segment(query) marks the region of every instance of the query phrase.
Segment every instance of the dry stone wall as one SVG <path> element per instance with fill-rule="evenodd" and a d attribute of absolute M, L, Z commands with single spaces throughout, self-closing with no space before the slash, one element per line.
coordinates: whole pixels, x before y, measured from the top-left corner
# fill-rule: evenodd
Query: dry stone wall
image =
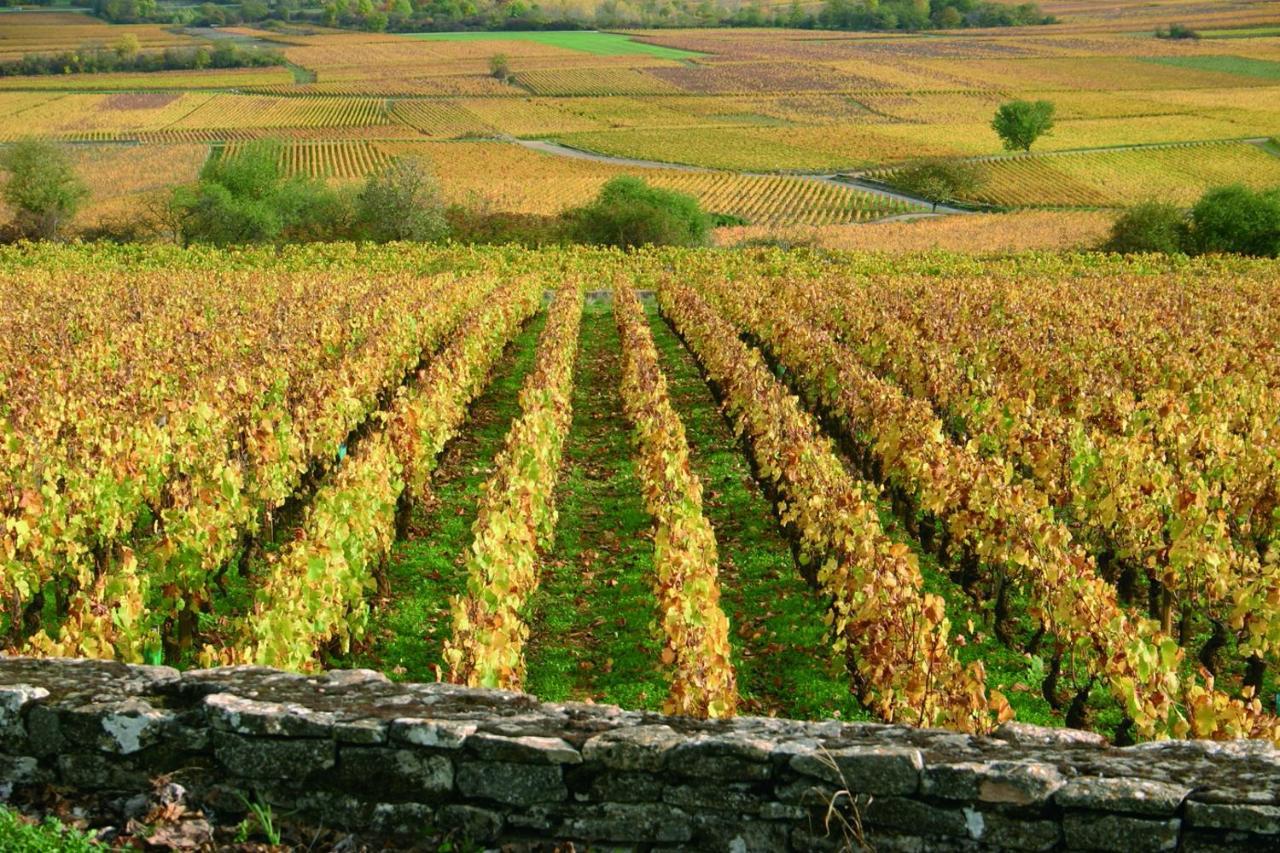
<path fill-rule="evenodd" d="M 1280 753 L 1268 742 L 1169 742 L 1114 749 L 1092 734 L 1010 724 L 985 737 L 888 725 L 747 718 L 708 723 L 598 705 L 541 703 L 529 695 L 435 684 L 396 684 L 372 671 L 336 671 L 313 677 L 242 667 L 188 672 L 99 661 L 0 659 L 0 792 L 7 797 L 51 783 L 89 794 L 128 797 L 156 790 L 156 779 L 177 786 L 213 820 L 238 820 L 248 796 L 330 827 L 350 829 L 389 847 L 407 845 L 427 827 L 452 831 L 482 845 L 572 841 L 609 849 L 765 851 L 843 849 L 855 835 L 877 850 L 1280 850 Z M 826 818 L 833 800 L 852 833 Z"/>

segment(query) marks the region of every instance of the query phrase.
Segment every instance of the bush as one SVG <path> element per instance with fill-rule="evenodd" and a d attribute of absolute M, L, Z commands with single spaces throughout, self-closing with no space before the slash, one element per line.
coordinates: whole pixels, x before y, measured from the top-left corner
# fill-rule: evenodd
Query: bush
<path fill-rule="evenodd" d="M 511 78 L 512 74 L 509 59 L 506 54 L 498 53 L 490 57 L 489 64 L 490 72 L 491 76 L 503 82 L 507 82 Z"/>
<path fill-rule="evenodd" d="M 970 162 L 939 159 L 929 159 L 911 163 L 894 172 L 888 179 L 889 183 L 905 192 L 931 202 L 936 210 L 937 204 L 957 200 L 973 194 L 986 180 L 986 173 L 980 165 Z"/>
<path fill-rule="evenodd" d="M 1197 31 L 1183 24 L 1174 23 L 1166 28 L 1157 28 L 1155 35 L 1157 38 L 1170 40 L 1199 40 L 1201 36 Z"/>
<path fill-rule="evenodd" d="M 349 214 L 341 210 L 343 198 L 321 181 L 300 176 L 287 178 L 280 167 L 281 151 L 278 143 L 263 141 L 251 143 L 234 155 L 211 160 L 202 170 L 197 184 L 177 188 L 174 192 L 172 205 L 182 243 L 198 242 L 219 245 L 283 242 L 313 239 L 332 239 L 343 236 L 334 225 L 350 219 Z"/>
<path fill-rule="evenodd" d="M 578 242 L 627 248 L 645 245 L 701 246 L 707 244 L 713 221 L 694 197 L 678 192 L 651 187 L 639 178 L 624 176 L 613 179 L 606 183 L 595 200 L 566 214 L 567 232 L 570 238 Z"/>
<path fill-rule="evenodd" d="M 28 138 L 18 142 L 0 155 L 0 168 L 9 173 L 1 195 L 14 212 L 13 227 L 19 235 L 31 239 L 55 239 L 89 196 L 89 192 L 77 175 L 63 149 L 52 144 Z"/>
<path fill-rule="evenodd" d="M 1238 184 L 1212 189 L 1204 194 L 1191 211 L 1191 243 L 1196 251 L 1206 253 L 1219 252 L 1271 257 L 1280 256 L 1280 187 L 1256 192 Z"/>
<path fill-rule="evenodd" d="M 1113 224 L 1109 238 L 1102 246 L 1103 250 L 1121 253 L 1176 253 L 1185 250 L 1188 236 L 1187 219 L 1185 212 L 1173 204 L 1156 201 L 1146 201 L 1123 212 Z"/>
<path fill-rule="evenodd" d="M 432 174 L 429 162 L 416 156 L 396 159 L 369 176 L 356 201 L 357 218 L 362 236 L 378 242 L 398 240 L 427 241 L 440 239 L 449 232 L 440 189 Z"/>

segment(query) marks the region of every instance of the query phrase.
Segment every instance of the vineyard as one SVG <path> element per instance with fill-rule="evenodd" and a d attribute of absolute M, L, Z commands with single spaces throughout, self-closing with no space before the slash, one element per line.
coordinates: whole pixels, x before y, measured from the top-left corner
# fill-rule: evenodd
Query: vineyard
<path fill-rule="evenodd" d="M 1123 207 L 1153 196 L 1184 206 L 1192 204 L 1208 188 L 1237 182 L 1262 189 L 1280 183 L 1280 159 L 1257 146 L 1244 144 L 1178 146 L 1106 152 L 1090 152 L 997 159 L 984 165 L 986 182 L 966 200 L 1008 206 Z"/>
<path fill-rule="evenodd" d="M 815 255 L 783 252 L 383 249 L 337 245 L 269 251 L 23 247 L 0 254 L 3 548 L 4 637 L 10 651 L 178 664 L 256 663 L 306 671 L 329 665 L 369 664 L 402 675 L 718 717 L 741 713 L 866 717 L 981 732 L 1008 718 L 1094 728 L 1123 741 L 1175 736 L 1280 738 L 1272 699 L 1280 637 L 1280 405 L 1276 267 L 1268 262 L 1113 260 L 1084 255 L 1030 255 L 984 261 L 957 255 Z"/>

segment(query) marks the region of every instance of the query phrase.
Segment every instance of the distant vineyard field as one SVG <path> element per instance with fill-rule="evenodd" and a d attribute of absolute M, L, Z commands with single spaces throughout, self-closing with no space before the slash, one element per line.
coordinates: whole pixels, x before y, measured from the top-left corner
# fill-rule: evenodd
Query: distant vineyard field
<path fill-rule="evenodd" d="M 1009 207 L 1124 207 L 1152 197 L 1184 205 L 1191 205 L 1207 188 L 1236 182 L 1260 188 L 1280 184 L 1280 158 L 1253 144 L 1216 144 L 1179 146 L 1107 152 L 1089 152 L 1004 158 L 980 164 L 986 180 L 967 200 Z M 894 172 L 877 173 L 892 183 Z"/>

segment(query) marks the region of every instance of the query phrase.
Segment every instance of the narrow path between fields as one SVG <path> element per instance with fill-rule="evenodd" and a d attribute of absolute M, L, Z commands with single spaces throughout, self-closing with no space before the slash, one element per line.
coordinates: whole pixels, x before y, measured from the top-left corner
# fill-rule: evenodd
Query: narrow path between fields
<path fill-rule="evenodd" d="M 398 680 L 435 681 L 443 644 L 451 632 L 450 597 L 465 591 L 464 555 L 472 540 L 471 526 L 475 518 L 481 490 L 492 471 L 493 459 L 501 448 L 512 420 L 519 412 L 517 393 L 533 362 L 537 339 L 546 320 L 543 312 L 527 324 L 495 367 L 490 385 L 472 407 L 458 437 L 447 445 L 433 479 L 434 504 L 414 509 L 408 535 L 394 543 L 388 567 L 391 600 L 378 602 L 372 614 L 368 642 L 351 656 L 350 665 L 380 669 Z"/>
<path fill-rule="evenodd" d="M 661 365 L 668 382 L 672 403 L 684 423 L 689 442 L 691 463 L 704 485 L 704 512 L 716 534 L 720 560 L 721 604 L 729 619 L 732 656 L 742 700 L 740 713 L 814 719 L 836 715 L 848 720 L 870 718 L 853 694 L 843 655 L 834 652 L 823 620 L 827 604 L 801 577 L 767 497 L 758 488 L 742 446 L 729 427 L 690 353 L 651 307 L 651 326 Z"/>
<path fill-rule="evenodd" d="M 652 627 L 657 619 L 656 599 L 651 588 L 653 574 L 651 522 L 643 504 L 643 490 L 634 470 L 628 426 L 621 408 L 619 340 L 608 303 L 585 306 L 574 380 L 572 425 L 565 448 L 557 496 L 559 515 L 555 547 L 543 562 L 541 583 L 527 618 L 532 630 L 526 648 L 527 675 L 525 689 L 547 701 L 595 700 L 631 708 L 660 709 L 670 681 L 661 664 L 662 644 Z"/>

